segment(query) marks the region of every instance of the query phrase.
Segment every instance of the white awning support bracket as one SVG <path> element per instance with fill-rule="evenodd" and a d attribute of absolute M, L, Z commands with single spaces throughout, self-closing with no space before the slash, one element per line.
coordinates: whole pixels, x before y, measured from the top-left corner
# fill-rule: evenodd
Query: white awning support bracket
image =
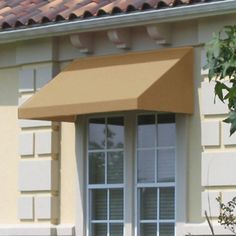
<path fill-rule="evenodd" d="M 157 44 L 162 45 L 171 44 L 171 29 L 170 24 L 160 24 L 156 25 L 150 25 L 146 26 L 146 29 L 148 34 L 150 38 L 154 40 Z"/>
<path fill-rule="evenodd" d="M 92 53 L 93 51 L 93 40 L 92 33 L 82 33 L 80 34 L 74 34 L 70 35 L 70 41 L 73 46 L 79 49 L 81 53 L 87 53 L 85 54 Z"/>
<path fill-rule="evenodd" d="M 107 33 L 109 40 L 116 45 L 117 48 L 122 49 L 127 49 L 131 47 L 131 42 L 130 38 L 131 38 L 130 34 L 130 30 L 126 28 L 124 29 L 116 29 L 108 30 Z"/>

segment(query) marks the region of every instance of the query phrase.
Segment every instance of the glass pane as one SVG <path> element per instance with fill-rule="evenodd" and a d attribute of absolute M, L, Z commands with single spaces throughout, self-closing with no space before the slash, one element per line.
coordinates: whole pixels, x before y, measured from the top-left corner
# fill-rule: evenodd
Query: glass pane
<path fill-rule="evenodd" d="M 105 136 L 106 132 L 105 119 L 103 118 L 89 119 L 89 150 L 95 150 L 104 149 L 105 147 Z"/>
<path fill-rule="evenodd" d="M 104 184 L 105 182 L 105 154 L 103 153 L 90 153 L 89 156 L 89 183 L 92 184 Z"/>
<path fill-rule="evenodd" d="M 141 150 L 139 151 L 138 152 L 138 182 L 141 183 L 151 183 L 155 182 L 155 150 Z"/>
<path fill-rule="evenodd" d="M 123 148 L 124 146 L 124 121 L 123 117 L 110 117 L 112 118 L 108 118 L 107 135 L 107 145 L 108 149 Z"/>
<path fill-rule="evenodd" d="M 166 114 L 162 115 L 158 115 L 158 119 L 157 134 L 157 144 L 159 147 L 162 146 L 175 146 L 176 132 L 175 120 L 174 115 L 170 114 Z"/>
<path fill-rule="evenodd" d="M 95 189 L 97 190 L 92 190 L 91 205 L 92 220 L 106 220 L 107 218 L 107 190 L 99 189 Z"/>
<path fill-rule="evenodd" d="M 157 234 L 157 228 L 156 224 L 144 223 L 142 223 L 140 227 L 140 236 L 156 236 Z"/>
<path fill-rule="evenodd" d="M 111 189 L 110 192 L 109 197 L 110 195 L 109 203 L 110 201 L 110 209 L 109 207 L 110 213 L 110 220 L 123 220 L 123 189 Z"/>
<path fill-rule="evenodd" d="M 117 224 L 113 223 L 115 224 L 110 224 L 110 236 L 123 236 L 123 224 Z"/>
<path fill-rule="evenodd" d="M 155 147 L 156 126 L 155 125 L 155 115 L 142 115 L 138 117 L 138 146 L 139 148 L 146 147 Z"/>
<path fill-rule="evenodd" d="M 92 235 L 90 236 L 106 236 L 107 234 L 107 224 L 95 223 L 93 223 L 92 226 Z"/>
<path fill-rule="evenodd" d="M 173 149 L 166 149 L 164 150 L 158 150 L 157 153 L 157 174 L 158 182 L 174 182 L 175 180 L 175 150 Z"/>
<path fill-rule="evenodd" d="M 108 165 L 107 182 L 110 183 L 123 183 L 123 152 L 108 152 L 107 156 L 108 160 Z"/>
<path fill-rule="evenodd" d="M 174 224 L 172 223 L 164 223 L 160 224 L 159 232 L 159 236 L 174 236 L 175 234 Z"/>
<path fill-rule="evenodd" d="M 175 218 L 175 193 L 174 188 L 160 188 L 160 207 L 159 205 L 160 213 L 160 219 L 167 220 L 165 219 L 170 219 L 174 220 Z"/>
<path fill-rule="evenodd" d="M 140 216 L 141 220 L 156 220 L 157 218 L 157 189 L 155 188 L 144 188 L 140 189 Z"/>

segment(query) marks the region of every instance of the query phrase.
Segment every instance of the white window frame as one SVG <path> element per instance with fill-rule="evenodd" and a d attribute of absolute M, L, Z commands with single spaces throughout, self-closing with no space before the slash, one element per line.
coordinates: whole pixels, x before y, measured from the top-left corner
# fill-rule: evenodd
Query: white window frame
<path fill-rule="evenodd" d="M 155 134 L 155 147 L 147 148 L 142 148 L 138 147 L 138 137 L 137 133 L 136 132 L 135 141 L 135 194 L 136 203 L 135 210 L 135 236 L 140 236 L 140 224 L 143 223 L 153 223 L 157 225 L 157 236 L 159 236 L 159 224 L 162 223 L 174 223 L 175 226 L 176 220 L 176 166 L 177 162 L 176 153 L 176 149 L 177 144 L 176 142 L 175 146 L 159 147 L 157 145 L 157 134 Z M 175 215 L 173 220 L 160 220 L 159 215 L 159 210 L 157 207 L 157 220 L 140 220 L 139 209 L 138 209 L 140 202 L 138 191 L 138 189 L 143 188 L 155 188 L 157 192 L 157 205 L 159 204 L 160 198 L 160 188 L 164 188 L 162 187 L 174 187 L 175 193 L 174 200 L 175 198 Z M 157 151 L 160 150 L 164 150 L 167 149 L 174 149 L 175 153 L 175 181 L 173 182 L 168 182 L 158 183 L 156 182 L 157 178 L 157 172 L 156 168 L 157 164 Z M 154 149 L 155 151 L 155 182 L 153 183 L 138 183 L 138 155 L 137 155 L 139 150 L 152 150 Z M 136 113 L 135 128 L 136 131 L 137 132 L 138 128 L 138 117 L 141 115 L 155 115 L 155 125 L 157 125 L 158 119 L 158 115 L 162 113 L 154 112 L 147 112 L 145 113 Z M 175 125 L 176 123 L 176 114 L 175 116 Z"/>
<path fill-rule="evenodd" d="M 124 117 L 125 135 L 124 155 L 127 157 L 124 160 L 124 236 L 137 236 L 137 224 L 135 208 L 137 204 L 137 197 L 135 181 L 136 181 L 136 162 L 135 158 L 136 152 L 136 126 L 135 121 L 137 116 L 142 113 L 130 111 L 132 112 L 114 113 L 107 113 L 91 116 L 82 115 L 77 117 L 76 126 L 76 131 L 75 135 L 76 143 L 75 149 L 77 158 L 76 197 L 76 216 L 75 229 L 76 235 L 85 236 L 90 235 L 88 234 L 87 193 L 87 182 L 88 176 L 86 155 L 87 135 L 87 124 L 88 118 L 99 117 L 103 117 L 120 116 Z M 188 165 L 187 161 L 188 151 L 188 136 L 189 116 L 184 114 L 176 114 L 176 162 L 175 197 L 176 214 L 175 219 L 176 223 L 175 226 L 175 235 L 182 235 L 184 224 L 187 220 L 187 169 Z"/>
<path fill-rule="evenodd" d="M 103 223 L 108 225 L 107 230 L 109 236 L 110 224 L 111 223 L 116 223 L 123 224 L 124 226 L 125 220 L 124 222 L 125 216 L 125 208 L 123 205 L 123 220 L 110 220 L 109 217 L 109 200 L 110 190 L 113 189 L 122 189 L 123 191 L 123 202 L 125 202 L 125 165 L 126 167 L 125 160 L 125 155 L 126 157 L 125 148 L 126 144 L 125 143 L 125 133 L 124 136 L 124 147 L 121 149 L 108 149 L 106 145 L 105 148 L 98 151 L 89 150 L 87 145 L 86 146 L 86 174 L 87 198 L 87 209 L 86 213 L 87 217 L 87 235 L 85 236 L 91 236 L 90 232 L 92 231 L 91 224 L 94 223 Z M 113 151 L 117 151 L 115 152 L 123 151 L 123 184 L 107 184 L 107 153 Z M 90 207 L 91 203 L 90 192 L 95 189 L 104 189 L 108 191 L 107 196 L 107 215 L 108 219 L 106 220 L 94 220 L 90 219 L 91 217 Z M 98 152 L 104 152 L 105 154 L 105 184 L 89 184 L 89 153 L 95 153 Z M 122 117 L 124 120 L 124 131 L 125 129 L 125 119 L 124 115 L 112 114 L 114 115 L 109 115 L 89 116 L 87 119 L 87 123 L 86 127 L 87 137 L 86 142 L 88 145 L 89 141 L 88 132 L 89 123 L 89 120 L 95 118 L 104 118 L 105 120 L 105 126 L 107 126 L 107 122 L 108 118 L 117 117 Z M 105 144 L 107 144 L 107 132 L 105 135 Z M 123 236 L 125 235 L 124 228 L 125 228 L 123 225 Z"/>

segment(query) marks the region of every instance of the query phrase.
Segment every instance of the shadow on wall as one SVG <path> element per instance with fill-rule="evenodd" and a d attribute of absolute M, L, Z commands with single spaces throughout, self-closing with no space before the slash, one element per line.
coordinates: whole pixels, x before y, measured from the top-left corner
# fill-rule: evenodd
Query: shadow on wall
<path fill-rule="evenodd" d="M 0 106 L 18 106 L 18 83 L 17 70 L 15 69 L 2 69 L 4 70 L 0 70 Z"/>

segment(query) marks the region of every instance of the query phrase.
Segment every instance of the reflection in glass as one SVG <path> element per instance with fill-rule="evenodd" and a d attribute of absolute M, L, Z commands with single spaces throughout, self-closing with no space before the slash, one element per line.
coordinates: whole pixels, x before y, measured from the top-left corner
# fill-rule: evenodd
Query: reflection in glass
<path fill-rule="evenodd" d="M 92 184 L 104 184 L 105 182 L 105 154 L 103 153 L 89 153 L 89 183 Z"/>
<path fill-rule="evenodd" d="M 159 236 L 174 236 L 175 234 L 174 223 L 161 223 L 159 227 Z"/>
<path fill-rule="evenodd" d="M 111 189 L 109 195 L 109 200 L 110 204 L 109 208 L 110 212 L 110 220 L 122 220 L 123 218 L 123 189 Z"/>
<path fill-rule="evenodd" d="M 166 220 L 169 219 L 175 219 L 175 192 L 173 187 L 169 188 L 160 188 L 160 207 L 159 205 L 160 213 L 160 219 Z"/>
<path fill-rule="evenodd" d="M 157 234 L 157 226 L 156 224 L 146 223 L 142 223 L 140 226 L 140 236 L 156 236 Z"/>
<path fill-rule="evenodd" d="M 103 118 L 94 118 L 89 120 L 89 150 L 97 150 L 104 149 L 105 147 L 105 138 L 106 132 L 105 123 L 105 119 Z"/>
<path fill-rule="evenodd" d="M 175 150 L 173 149 L 163 149 L 157 151 L 157 174 L 158 182 L 174 182 L 175 180 Z"/>
<path fill-rule="evenodd" d="M 110 224 L 110 234 L 108 235 L 113 236 L 123 236 L 123 224 L 113 223 L 114 224 Z"/>
<path fill-rule="evenodd" d="M 155 119 L 155 115 L 140 115 L 138 118 L 138 146 L 139 148 L 148 147 L 155 147 L 155 138 L 156 132 Z"/>
<path fill-rule="evenodd" d="M 138 182 L 141 183 L 151 183 L 155 182 L 155 150 L 141 150 L 139 151 L 138 152 Z"/>
<path fill-rule="evenodd" d="M 140 191 L 140 216 L 141 220 L 153 220 L 157 219 L 157 189 L 155 188 L 141 188 Z"/>
<path fill-rule="evenodd" d="M 108 124 L 107 129 L 107 148 L 110 149 L 123 148 L 124 146 L 124 121 L 123 117 L 110 117 L 112 118 L 108 118 L 107 123 Z"/>
<path fill-rule="evenodd" d="M 106 220 L 107 218 L 107 190 L 99 189 L 94 189 L 96 190 L 91 190 L 92 192 L 92 205 L 91 207 L 92 211 L 92 219 L 95 220 Z"/>
<path fill-rule="evenodd" d="M 107 169 L 108 173 L 107 174 L 107 182 L 110 183 L 123 183 L 123 152 L 108 152 L 107 155 L 108 168 Z"/>
<path fill-rule="evenodd" d="M 157 144 L 159 147 L 162 146 L 175 146 L 176 134 L 175 118 L 173 114 L 164 114 L 162 115 L 158 115 L 157 135 Z"/>

